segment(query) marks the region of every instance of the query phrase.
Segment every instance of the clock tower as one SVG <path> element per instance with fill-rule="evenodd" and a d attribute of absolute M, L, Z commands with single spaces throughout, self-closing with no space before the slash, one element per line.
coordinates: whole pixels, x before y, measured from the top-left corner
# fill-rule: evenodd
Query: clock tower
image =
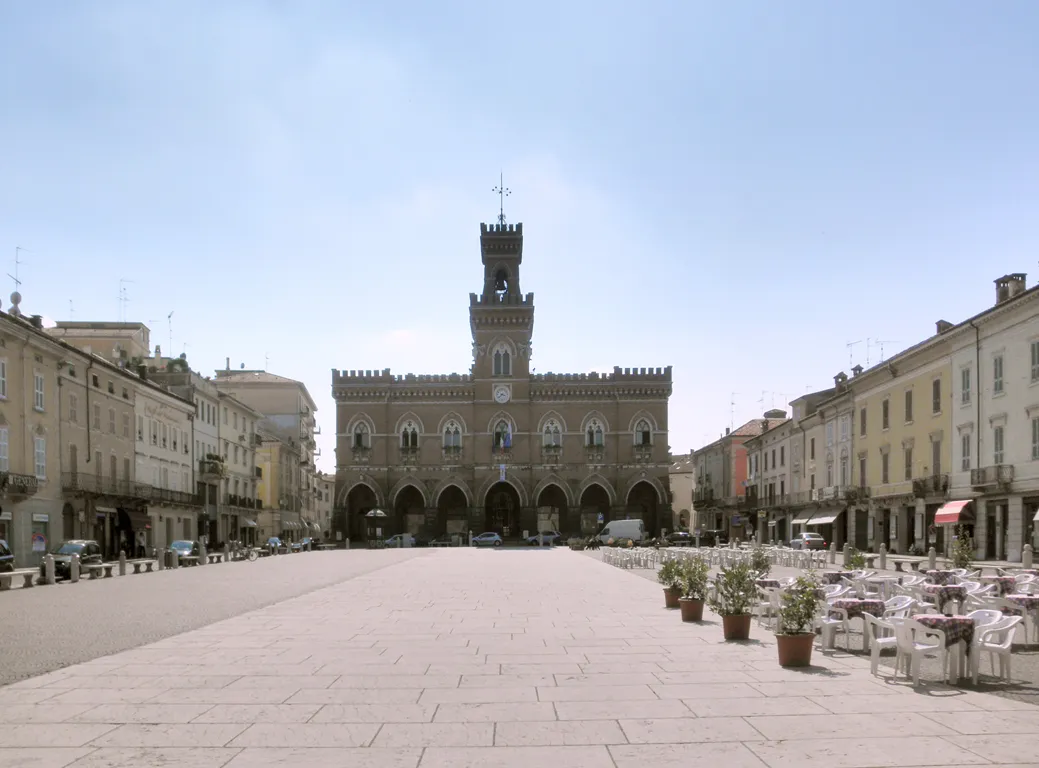
<path fill-rule="evenodd" d="M 475 391 L 476 400 L 507 407 L 512 401 L 529 401 L 529 378 L 534 309 L 533 292 L 523 295 L 520 288 L 520 271 L 523 245 L 522 224 L 510 225 L 501 222 L 494 225 L 481 224 L 481 255 L 483 267 L 483 288 L 480 294 L 470 293 L 470 320 L 474 358 L 472 372 L 476 386 Z"/>

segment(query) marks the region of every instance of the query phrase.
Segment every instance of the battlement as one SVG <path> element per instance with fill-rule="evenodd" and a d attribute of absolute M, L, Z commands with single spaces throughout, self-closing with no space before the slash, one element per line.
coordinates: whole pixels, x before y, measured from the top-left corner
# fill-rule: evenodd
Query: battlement
<path fill-rule="evenodd" d="M 587 382 L 596 383 L 662 381 L 670 382 L 672 377 L 672 365 L 664 368 L 628 368 L 614 367 L 613 373 L 601 374 L 597 372 L 585 373 L 557 373 L 535 374 L 530 376 L 530 380 L 536 382 Z"/>
<path fill-rule="evenodd" d="M 363 370 L 341 370 L 333 369 L 333 386 L 409 384 L 468 384 L 472 382 L 472 376 L 468 374 L 414 374 L 394 375 L 388 368 L 381 371 Z"/>
<path fill-rule="evenodd" d="M 516 296 L 508 294 L 491 294 L 485 297 L 479 295 L 475 293 L 470 293 L 470 307 L 533 307 L 534 303 L 534 295 L 531 291 L 524 296 Z"/>
<path fill-rule="evenodd" d="M 518 236 L 522 237 L 522 223 L 511 225 L 496 224 L 488 225 L 481 222 L 481 236 Z"/>

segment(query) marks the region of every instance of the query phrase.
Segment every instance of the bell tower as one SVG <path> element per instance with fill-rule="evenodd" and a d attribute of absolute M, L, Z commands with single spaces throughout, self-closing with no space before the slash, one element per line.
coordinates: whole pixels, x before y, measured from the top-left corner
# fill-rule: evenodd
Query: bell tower
<path fill-rule="evenodd" d="M 500 222 L 492 225 L 481 224 L 480 242 L 483 271 L 483 286 L 480 294 L 470 293 L 470 323 L 473 340 L 473 373 L 476 379 L 507 383 L 511 380 L 523 380 L 525 390 L 529 372 L 534 311 L 534 293 L 522 294 L 520 286 L 520 273 L 523 245 L 522 223 L 513 225 Z M 478 398 L 491 395 L 478 388 Z"/>

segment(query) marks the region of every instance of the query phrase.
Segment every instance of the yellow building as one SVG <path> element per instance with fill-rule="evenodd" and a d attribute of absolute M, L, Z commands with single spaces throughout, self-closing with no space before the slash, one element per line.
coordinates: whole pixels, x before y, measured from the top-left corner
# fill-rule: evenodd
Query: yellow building
<path fill-rule="evenodd" d="M 941 530 L 928 535 L 936 512 L 947 499 L 952 455 L 952 419 L 951 352 L 946 337 L 938 334 L 851 378 L 849 382 L 854 394 L 854 483 L 868 499 L 868 542 L 875 551 L 883 542 L 890 551 L 906 554 L 914 546 L 923 552 L 932 542 L 942 551 Z"/>
<path fill-rule="evenodd" d="M 261 543 L 274 535 L 286 541 L 295 541 L 312 534 L 301 515 L 303 506 L 300 494 L 300 473 L 299 446 L 292 441 L 261 431 L 261 444 L 256 453 L 256 461 L 260 474 L 258 479 L 257 496 L 264 508 L 257 516 L 258 527 L 256 540 Z"/>

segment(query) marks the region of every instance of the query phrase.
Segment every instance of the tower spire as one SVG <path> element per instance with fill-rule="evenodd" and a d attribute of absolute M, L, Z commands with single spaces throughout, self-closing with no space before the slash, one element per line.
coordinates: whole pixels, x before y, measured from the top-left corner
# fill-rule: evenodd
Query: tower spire
<path fill-rule="evenodd" d="M 506 220 L 504 213 L 504 197 L 511 195 L 511 190 L 504 186 L 503 181 L 503 173 L 500 172 L 500 178 L 499 185 L 493 188 L 492 192 L 496 193 L 499 197 L 499 209 L 498 223 L 503 227 L 505 226 Z"/>

